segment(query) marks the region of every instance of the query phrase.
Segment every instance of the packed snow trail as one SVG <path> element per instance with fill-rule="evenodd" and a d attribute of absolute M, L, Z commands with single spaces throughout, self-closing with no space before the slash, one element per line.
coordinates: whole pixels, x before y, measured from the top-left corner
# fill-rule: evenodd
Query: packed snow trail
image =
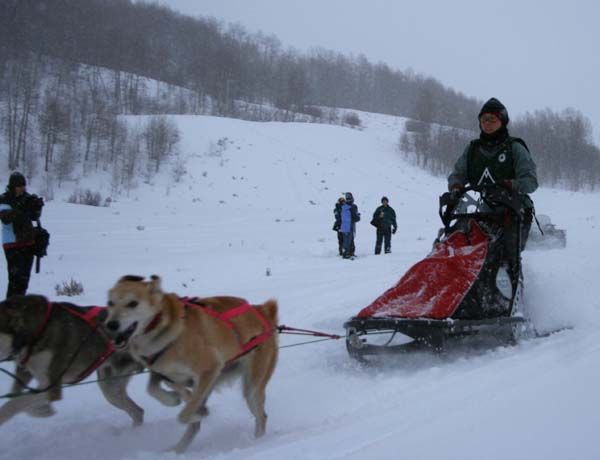
<path fill-rule="evenodd" d="M 185 428 L 175 420 L 180 408 L 163 407 L 145 393 L 146 376 L 135 377 L 130 386 L 132 398 L 146 409 L 146 424 L 133 430 L 126 415 L 106 403 L 95 385 L 67 389 L 52 418 L 36 419 L 21 415 L 0 427 L 1 459 L 94 460 L 154 460 L 198 458 L 225 459 L 384 459 L 395 458 L 444 459 L 565 459 L 577 452 L 578 459 L 600 459 L 600 450 L 593 430 L 600 424 L 599 363 L 600 296 L 596 279 L 600 269 L 596 246 L 600 218 L 599 195 L 542 189 L 533 195 L 538 213 L 549 214 L 556 225 L 567 230 L 567 246 L 564 250 L 524 251 L 525 305 L 539 333 L 567 326 L 573 329 L 511 347 L 455 350 L 443 356 L 422 352 L 373 368 L 362 368 L 348 357 L 343 340 L 282 349 L 276 372 L 267 390 L 268 434 L 257 441 L 253 437 L 253 422 L 237 385 L 214 393 L 208 403 L 211 412 L 188 452 L 179 456 L 162 451 L 177 440 Z M 52 234 L 49 255 L 42 262 L 42 273 L 33 276 L 30 291 L 56 298 L 54 285 L 73 278 L 84 284 L 84 295 L 62 299 L 85 305 L 104 303 L 108 288 L 124 274 L 161 275 L 166 290 L 192 296 L 231 294 L 259 303 L 274 296 L 280 304 L 280 324 L 344 335 L 343 323 L 387 289 L 429 251 L 440 224 L 437 214 L 438 195 L 445 190 L 445 179 L 432 177 L 405 162 L 395 148 L 401 124 L 397 118 L 359 113 L 366 126 L 364 130 L 306 124 L 256 123 L 209 117 L 173 117 L 182 133 L 181 153 L 188 173 L 176 184 L 168 168 L 150 184 L 142 184 L 104 209 L 64 203 L 71 191 L 63 188 L 44 210 L 43 221 Z M 357 229 L 357 259 L 351 262 L 338 258 L 332 211 L 340 192 L 352 191 L 362 216 Z M 368 222 L 382 195 L 387 195 L 399 218 L 390 255 L 373 256 L 375 232 Z M 108 195 L 110 179 L 99 175 L 82 181 L 79 185 Z M 227 137 L 230 142 L 220 156 L 210 155 L 209 143 Z M 11 382 L 0 376 L 0 391 L 7 392 Z M 293 343 L 295 338 L 281 337 L 281 344 Z"/>

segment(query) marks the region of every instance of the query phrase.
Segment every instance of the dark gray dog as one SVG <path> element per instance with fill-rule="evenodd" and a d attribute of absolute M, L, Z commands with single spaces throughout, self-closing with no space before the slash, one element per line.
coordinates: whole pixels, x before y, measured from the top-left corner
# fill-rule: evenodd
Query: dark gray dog
<path fill-rule="evenodd" d="M 133 360 L 127 351 L 116 351 L 102 325 L 105 309 L 98 307 L 82 307 L 66 302 L 49 302 L 45 297 L 37 295 L 12 296 L 0 304 L 0 361 L 15 361 L 17 368 L 16 375 L 22 383 L 15 381 L 11 391 L 20 394 L 34 377 L 38 384 L 37 389 L 46 391 L 27 394 L 11 399 L 0 407 L 0 425 L 24 410 L 33 416 L 48 417 L 55 413 L 50 403 L 62 399 L 62 384 L 78 382 L 97 369 L 100 389 L 110 404 L 127 412 L 136 426 L 143 422 L 143 410 L 128 395 L 126 390 L 130 377 L 113 378 L 122 375 L 126 376 L 143 370 L 143 366 Z"/>

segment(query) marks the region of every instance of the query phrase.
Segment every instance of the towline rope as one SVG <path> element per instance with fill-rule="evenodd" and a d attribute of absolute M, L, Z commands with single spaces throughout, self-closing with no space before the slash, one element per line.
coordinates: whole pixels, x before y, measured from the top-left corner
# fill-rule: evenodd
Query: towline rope
<path fill-rule="evenodd" d="M 297 343 L 283 346 L 279 346 L 279 349 L 295 347 L 307 344 L 320 342 L 328 340 L 334 340 L 341 339 L 342 336 L 334 334 L 329 334 L 317 331 L 289 327 L 285 325 L 281 325 L 274 328 L 278 333 L 283 334 L 321 337 L 320 339 Z M 24 396 L 46 392 L 54 384 L 42 389 L 37 389 L 29 386 L 23 382 L 13 373 L 0 367 L 0 372 L 6 374 L 27 390 L 23 392 L 11 392 L 0 395 L 0 399 L 11 399 Z M 144 370 L 132 373 L 112 376 L 101 379 L 88 380 L 81 382 L 62 384 L 61 388 L 66 388 L 91 384 L 114 379 L 128 378 L 134 376 L 150 372 L 149 368 Z"/>

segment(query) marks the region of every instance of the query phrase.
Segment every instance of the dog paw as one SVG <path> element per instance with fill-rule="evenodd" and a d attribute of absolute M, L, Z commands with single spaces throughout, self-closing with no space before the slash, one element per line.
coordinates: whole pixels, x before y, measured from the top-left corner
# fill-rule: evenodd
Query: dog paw
<path fill-rule="evenodd" d="M 132 422 L 132 428 L 136 428 L 143 425 L 144 420 L 143 415 L 142 416 L 134 418 Z"/>
<path fill-rule="evenodd" d="M 172 407 L 177 406 L 181 403 L 181 399 L 178 393 L 174 392 L 164 392 L 163 395 L 162 401 L 161 401 L 164 405 Z"/>
<path fill-rule="evenodd" d="M 166 406 L 173 407 L 178 405 L 181 403 L 181 399 L 178 393 L 174 391 L 166 391 L 161 389 L 161 390 L 152 392 L 151 395 L 157 399 L 160 403 Z"/>
<path fill-rule="evenodd" d="M 198 414 L 202 417 L 207 417 L 209 414 L 209 410 L 207 406 L 203 405 L 198 410 Z"/>
<path fill-rule="evenodd" d="M 171 446 L 163 450 L 164 453 L 174 453 L 178 455 L 183 453 L 187 450 L 187 445 L 181 445 L 181 443 L 177 443 L 177 444 Z"/>
<path fill-rule="evenodd" d="M 189 424 L 193 423 L 198 422 L 202 419 L 203 416 L 199 413 L 187 413 L 184 411 L 178 415 L 178 421 L 183 424 Z"/>
<path fill-rule="evenodd" d="M 27 413 L 31 416 L 37 418 L 45 418 L 53 416 L 56 412 L 53 407 L 49 404 L 45 404 L 28 409 Z"/>

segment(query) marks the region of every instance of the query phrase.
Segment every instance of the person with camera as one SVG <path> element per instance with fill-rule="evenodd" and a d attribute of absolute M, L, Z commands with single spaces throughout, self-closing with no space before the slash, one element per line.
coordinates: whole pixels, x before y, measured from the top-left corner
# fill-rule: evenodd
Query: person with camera
<path fill-rule="evenodd" d="M 2 224 L 2 236 L 3 246 L 7 262 L 8 278 L 7 298 L 14 295 L 24 295 L 27 290 L 34 258 L 36 252 L 35 247 L 35 233 L 33 222 L 40 219 L 44 203 L 42 198 L 26 192 L 26 179 L 20 172 L 14 172 L 10 175 L 6 192 L 0 196 L 0 220 Z"/>
<path fill-rule="evenodd" d="M 385 254 L 391 253 L 391 240 L 392 234 L 395 234 L 397 229 L 396 214 L 393 208 L 389 204 L 389 199 L 384 195 L 381 199 L 381 205 L 375 211 L 370 224 L 377 228 L 376 233 L 375 255 L 381 254 L 382 243 L 384 243 L 384 250 Z"/>

